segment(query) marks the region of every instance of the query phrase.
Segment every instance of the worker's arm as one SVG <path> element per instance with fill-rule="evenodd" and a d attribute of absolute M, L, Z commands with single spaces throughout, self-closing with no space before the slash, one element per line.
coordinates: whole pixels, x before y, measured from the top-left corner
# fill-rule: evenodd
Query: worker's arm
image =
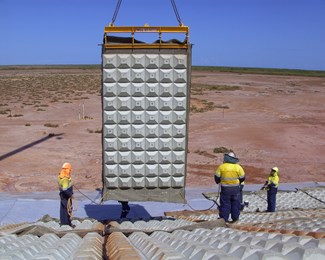
<path fill-rule="evenodd" d="M 215 180 L 216 184 L 219 184 L 221 182 L 221 178 L 216 175 L 214 175 Z"/>
<path fill-rule="evenodd" d="M 262 187 L 261 190 L 267 189 L 266 188 L 268 185 L 268 181 L 266 181 Z"/>
<path fill-rule="evenodd" d="M 220 165 L 217 169 L 215 174 L 214 177 L 216 184 L 219 184 L 221 181 L 221 172 Z"/>
<path fill-rule="evenodd" d="M 239 179 L 240 184 L 244 182 L 245 180 L 245 176 L 241 177 Z"/>
<path fill-rule="evenodd" d="M 237 167 L 238 168 L 239 182 L 241 183 L 245 181 L 245 173 L 242 167 L 238 164 Z"/>

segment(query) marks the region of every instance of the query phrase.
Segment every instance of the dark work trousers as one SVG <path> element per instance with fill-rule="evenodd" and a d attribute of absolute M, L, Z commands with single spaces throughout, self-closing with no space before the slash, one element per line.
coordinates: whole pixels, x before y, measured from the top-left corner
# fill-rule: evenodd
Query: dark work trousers
<path fill-rule="evenodd" d="M 68 202 L 69 198 L 71 198 L 73 194 L 73 187 L 71 187 L 66 190 L 62 191 L 60 191 L 60 200 L 61 198 L 60 205 L 60 224 L 63 225 L 70 225 L 71 227 L 71 221 L 70 217 L 68 213 Z"/>
<path fill-rule="evenodd" d="M 267 189 L 267 201 L 268 205 L 267 208 L 267 212 L 275 212 L 276 206 L 276 200 L 277 188 L 271 187 L 270 187 L 268 191 Z"/>
<path fill-rule="evenodd" d="M 240 190 L 239 186 L 234 186 L 236 187 L 221 187 L 220 200 L 219 216 L 225 220 L 226 221 L 228 221 L 229 216 L 231 213 L 231 218 L 234 222 L 235 221 L 239 219 L 240 211 Z"/>

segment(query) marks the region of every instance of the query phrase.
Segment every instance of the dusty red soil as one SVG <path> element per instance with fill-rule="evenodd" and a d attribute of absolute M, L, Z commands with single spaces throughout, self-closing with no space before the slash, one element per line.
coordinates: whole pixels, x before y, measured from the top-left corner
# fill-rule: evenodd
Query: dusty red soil
<path fill-rule="evenodd" d="M 278 166 L 280 170 L 280 182 L 290 182 L 325 181 L 325 78 L 307 77 L 256 75 L 202 71 L 193 71 L 192 76 L 192 84 L 209 85 L 213 86 L 222 85 L 239 87 L 239 90 L 226 90 L 218 91 L 203 87 L 200 92 L 192 91 L 191 103 L 203 112 L 191 112 L 189 120 L 189 141 L 186 186 L 214 186 L 213 176 L 215 169 L 222 161 L 222 154 L 213 152 L 215 148 L 224 147 L 235 151 L 247 175 L 247 183 L 263 183 L 271 167 Z M 0 191 L 13 192 L 42 191 L 56 190 L 56 178 L 62 164 L 67 161 L 72 164 L 75 183 L 78 188 L 93 190 L 101 187 L 101 134 L 97 132 L 101 127 L 100 71 L 93 69 L 17 70 L 0 70 Z M 210 104 L 210 108 L 206 109 L 206 104 Z"/>

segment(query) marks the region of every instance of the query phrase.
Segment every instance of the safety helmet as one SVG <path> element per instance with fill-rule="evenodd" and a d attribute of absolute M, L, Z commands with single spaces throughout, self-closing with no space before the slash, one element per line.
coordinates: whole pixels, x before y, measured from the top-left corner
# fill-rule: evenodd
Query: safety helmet
<path fill-rule="evenodd" d="M 62 169 L 66 169 L 71 170 L 72 168 L 72 167 L 70 163 L 65 163 L 62 165 Z"/>
<path fill-rule="evenodd" d="M 279 171 L 278 167 L 273 167 L 271 170 L 275 172 L 278 172 Z"/>
<path fill-rule="evenodd" d="M 234 152 L 230 152 L 229 151 L 228 156 L 235 158 L 236 158 L 236 156 Z"/>

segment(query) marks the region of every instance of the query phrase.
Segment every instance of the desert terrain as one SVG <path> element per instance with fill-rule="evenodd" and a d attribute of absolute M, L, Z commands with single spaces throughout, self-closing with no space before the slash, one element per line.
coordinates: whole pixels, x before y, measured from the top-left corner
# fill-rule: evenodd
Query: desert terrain
<path fill-rule="evenodd" d="M 246 173 L 246 184 L 263 184 L 271 167 L 276 166 L 280 168 L 280 182 L 325 182 L 325 77 L 259 75 L 193 70 L 192 75 L 188 137 L 188 149 L 186 187 L 210 187 L 214 185 L 214 171 L 223 159 L 223 150 L 234 150 Z M 19 67 L 12 69 L 0 69 L 0 192 L 40 192 L 57 190 L 56 179 L 63 162 L 70 162 L 74 168 L 72 174 L 76 186 L 80 189 L 94 190 L 102 187 L 101 142 L 101 69 L 81 68 L 37 68 Z"/>

